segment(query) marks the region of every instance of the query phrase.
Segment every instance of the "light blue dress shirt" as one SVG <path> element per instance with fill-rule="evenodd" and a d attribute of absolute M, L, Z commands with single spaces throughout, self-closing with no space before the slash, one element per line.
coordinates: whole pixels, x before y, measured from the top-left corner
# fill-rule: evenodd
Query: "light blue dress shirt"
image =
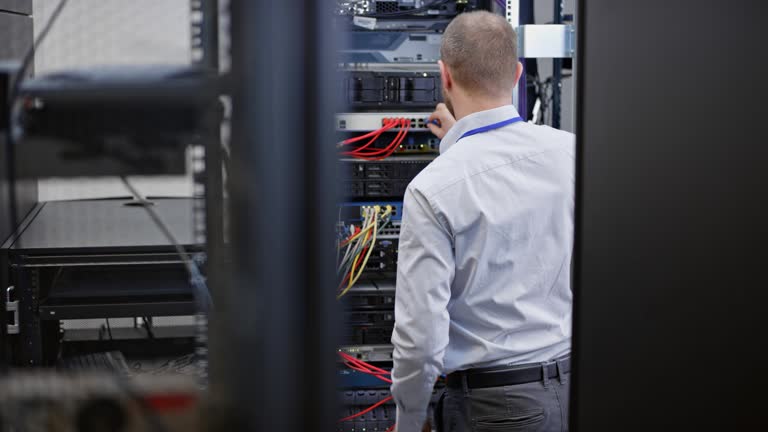
<path fill-rule="evenodd" d="M 505 106 L 470 115 L 458 121 L 441 141 L 439 157 L 413 180 L 406 191 L 401 230 L 395 305 L 394 362 L 392 392 L 397 405 L 398 431 L 421 431 L 435 380 L 441 374 L 471 368 L 546 361 L 570 353 L 572 296 L 570 281 L 573 234 L 575 152 L 574 135 L 556 129 L 520 122 L 460 139 L 468 131 L 519 116 L 514 106 Z"/>

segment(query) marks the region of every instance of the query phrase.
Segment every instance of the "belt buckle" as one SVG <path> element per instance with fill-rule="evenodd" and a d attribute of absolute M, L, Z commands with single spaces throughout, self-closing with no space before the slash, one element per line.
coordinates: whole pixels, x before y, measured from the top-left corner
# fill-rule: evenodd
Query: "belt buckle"
<path fill-rule="evenodd" d="M 549 360 L 541 363 L 541 368 L 542 380 L 544 388 L 548 388 L 550 379 L 549 374 L 549 369 L 548 369 L 550 365 L 557 364 L 555 360 Z"/>

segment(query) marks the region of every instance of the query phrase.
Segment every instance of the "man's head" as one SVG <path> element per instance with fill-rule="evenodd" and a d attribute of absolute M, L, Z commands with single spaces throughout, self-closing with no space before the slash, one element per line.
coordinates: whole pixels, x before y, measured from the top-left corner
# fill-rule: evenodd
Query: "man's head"
<path fill-rule="evenodd" d="M 443 36 L 440 65 L 442 76 L 443 92 L 446 104 L 451 112 L 456 115 L 454 104 L 469 100 L 478 102 L 506 100 L 511 103 L 513 90 L 522 72 L 522 65 L 518 62 L 517 49 L 517 35 L 512 27 L 503 17 L 483 11 L 461 14 L 450 23 Z"/>

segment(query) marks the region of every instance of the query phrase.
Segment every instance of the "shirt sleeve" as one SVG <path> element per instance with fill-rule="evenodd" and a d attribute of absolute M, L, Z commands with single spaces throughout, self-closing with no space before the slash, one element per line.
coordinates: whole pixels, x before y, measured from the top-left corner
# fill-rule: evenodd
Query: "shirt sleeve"
<path fill-rule="evenodd" d="M 395 308 L 395 324 L 392 340 L 394 346 L 392 378 L 393 382 L 391 390 L 397 406 L 397 432 L 421 431 L 426 418 L 428 405 L 436 379 L 443 369 L 443 359 L 449 338 L 449 314 L 447 308 L 450 297 L 450 291 L 455 271 L 455 263 L 451 233 L 439 220 L 429 202 L 419 191 L 409 188 L 405 195 L 399 247 Z"/>

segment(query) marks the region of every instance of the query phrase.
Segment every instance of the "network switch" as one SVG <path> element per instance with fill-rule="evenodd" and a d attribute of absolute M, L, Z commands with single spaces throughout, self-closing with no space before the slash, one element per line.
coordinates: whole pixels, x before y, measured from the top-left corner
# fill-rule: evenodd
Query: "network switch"
<path fill-rule="evenodd" d="M 404 71 L 396 72 L 370 72 L 356 71 L 346 73 L 343 77 L 343 86 L 345 90 L 345 102 L 354 109 L 380 109 L 393 108 L 397 109 L 432 108 L 442 99 L 440 73 L 415 71 L 411 72 Z"/>
<path fill-rule="evenodd" d="M 367 362 L 392 362 L 393 346 L 388 344 L 387 344 L 385 345 L 362 345 L 344 346 L 338 349 L 339 351 L 350 355 L 360 360 Z"/>
<path fill-rule="evenodd" d="M 401 228 L 401 222 L 397 221 L 392 221 L 384 228 L 380 232 L 378 238 L 385 239 L 399 239 Z"/>
<path fill-rule="evenodd" d="M 377 130 L 386 125 L 392 119 L 398 119 L 402 118 L 410 120 L 410 127 L 409 131 L 430 131 L 426 124 L 431 111 L 428 112 L 396 112 L 342 113 L 336 114 L 336 130 L 340 132 L 367 132 Z M 396 131 L 400 129 L 400 126 L 390 129 Z"/>

